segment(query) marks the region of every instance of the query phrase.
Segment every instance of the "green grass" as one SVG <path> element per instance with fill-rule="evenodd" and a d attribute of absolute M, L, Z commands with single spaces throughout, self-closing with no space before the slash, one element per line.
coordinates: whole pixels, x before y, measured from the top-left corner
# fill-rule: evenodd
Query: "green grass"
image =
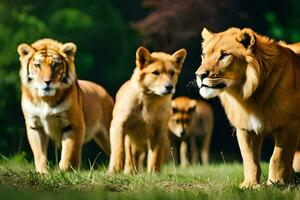
<path fill-rule="evenodd" d="M 171 165 L 165 166 L 161 174 L 148 174 L 144 173 L 131 176 L 122 175 L 122 174 L 112 176 L 106 174 L 106 168 L 94 170 L 85 170 L 69 172 L 61 172 L 55 168 L 51 170 L 49 175 L 40 175 L 35 172 L 32 163 L 22 162 L 18 156 L 11 159 L 3 159 L 0 163 L 0 199 L 7 199 L 75 199 L 141 199 L 145 200 L 160 199 L 243 199 L 300 199 L 300 187 L 296 185 L 292 185 L 284 187 L 274 186 L 270 187 L 264 186 L 258 189 L 253 189 L 243 190 L 239 189 L 239 183 L 243 180 L 242 165 L 238 163 L 216 164 L 208 166 L 199 166 L 189 167 L 185 169 L 175 168 Z M 266 180 L 268 164 L 264 163 L 262 180 Z"/>

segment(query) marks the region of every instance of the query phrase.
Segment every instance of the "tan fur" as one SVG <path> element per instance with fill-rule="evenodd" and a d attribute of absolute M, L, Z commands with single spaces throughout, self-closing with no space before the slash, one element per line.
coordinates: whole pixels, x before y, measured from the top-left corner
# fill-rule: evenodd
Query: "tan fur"
<path fill-rule="evenodd" d="M 279 44 L 285 47 L 289 48 L 295 52 L 296 54 L 300 55 L 300 42 L 288 44 L 282 41 L 280 41 Z"/>
<path fill-rule="evenodd" d="M 293 165 L 293 167 L 296 172 L 300 172 L 300 143 L 299 141 L 297 151 L 294 156 Z M 296 54 L 300 55 L 300 42 L 299 42 L 288 44 L 282 41 L 280 41 L 279 44 L 285 47 L 289 48 L 295 52 Z"/>
<path fill-rule="evenodd" d="M 75 43 L 67 43 L 63 44 L 51 39 L 41 39 L 31 45 L 25 44 L 19 45 L 18 52 L 20 56 L 21 68 L 20 73 L 22 84 L 22 99 L 21 101 L 23 113 L 25 118 L 27 134 L 30 145 L 33 152 L 36 170 L 40 173 L 48 173 L 47 160 L 47 148 L 49 138 L 53 140 L 58 147 L 62 146 L 61 158 L 59 165 L 60 169 L 65 170 L 70 169 L 70 167 L 79 167 L 81 160 L 81 152 L 83 144 L 93 137 L 106 154 L 110 155 L 109 134 L 109 129 L 112 116 L 113 100 L 105 90 L 100 86 L 94 83 L 86 81 L 77 81 L 76 76 L 74 62 L 74 56 L 76 49 Z"/>
<path fill-rule="evenodd" d="M 168 126 L 167 125 L 171 110 L 171 101 L 172 95 L 175 91 L 176 82 L 181 71 L 181 68 L 187 52 L 183 49 L 179 50 L 172 55 L 161 52 L 156 52 L 150 53 L 147 49 L 140 47 L 136 53 L 136 67 L 130 80 L 123 84 L 119 90 L 116 97 L 116 104 L 113 113 L 113 118 L 110 129 L 111 155 L 109 167 L 109 173 L 120 172 L 124 166 L 125 173 L 133 173 L 140 162 L 141 154 L 143 156 L 146 148 L 148 151 L 148 172 L 159 171 L 164 158 L 163 157 L 164 148 L 167 143 Z M 171 90 L 166 88 L 167 85 L 172 86 Z"/>
<path fill-rule="evenodd" d="M 265 136 L 270 135 L 274 137 L 275 141 L 275 148 L 270 163 L 269 169 L 268 184 L 277 183 L 289 183 L 292 171 L 292 164 L 299 137 L 300 129 L 300 64 L 299 57 L 289 49 L 282 46 L 268 37 L 262 36 L 247 28 L 241 30 L 236 28 L 231 28 L 221 33 L 214 33 L 204 30 L 202 35 L 204 39 L 202 44 L 203 50 L 202 64 L 196 72 L 198 85 L 200 89 L 200 94 L 208 99 L 219 95 L 229 120 L 237 130 L 237 136 L 244 164 L 244 181 L 241 186 L 246 187 L 254 186 L 259 184 L 261 175 L 260 158 L 262 143 Z"/>
<path fill-rule="evenodd" d="M 209 162 L 209 149 L 211 140 L 213 125 L 213 113 L 211 108 L 208 104 L 203 101 L 199 100 L 194 100 L 187 97 L 181 96 L 183 97 L 178 97 L 172 100 L 172 114 L 168 123 L 170 132 L 177 137 L 180 141 L 180 164 L 183 168 L 188 165 L 190 159 L 192 164 L 197 164 L 199 156 L 199 152 L 200 152 L 202 164 L 207 165 Z M 188 155 L 188 149 L 190 149 L 190 158 Z"/>

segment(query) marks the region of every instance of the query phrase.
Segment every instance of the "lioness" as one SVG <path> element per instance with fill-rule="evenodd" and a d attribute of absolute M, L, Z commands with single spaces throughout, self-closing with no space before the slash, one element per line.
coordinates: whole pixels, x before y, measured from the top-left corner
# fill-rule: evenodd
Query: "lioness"
<path fill-rule="evenodd" d="M 179 156 L 180 160 L 180 164 L 183 168 L 188 165 L 190 160 L 192 164 L 196 164 L 198 161 L 200 151 L 201 155 L 201 162 L 205 165 L 209 163 L 209 149 L 211 140 L 213 125 L 213 113 L 211 108 L 208 104 L 203 101 L 199 100 L 194 100 L 187 97 L 182 96 L 174 99 L 171 104 L 172 106 L 172 114 L 168 124 L 170 132 L 176 136 L 180 141 L 180 152 Z M 177 154 L 177 147 L 174 152 Z"/>
<path fill-rule="evenodd" d="M 74 56 L 76 49 L 75 43 L 67 43 L 63 44 L 51 39 L 41 39 L 30 45 L 23 43 L 18 46 L 18 52 L 20 56 L 21 67 L 20 71 L 22 95 L 21 101 L 23 113 L 25 118 L 27 134 L 30 145 L 34 155 L 35 167 L 38 173 L 47 173 L 47 148 L 49 138 L 53 139 L 57 146 L 62 146 L 61 159 L 59 163 L 59 169 L 66 170 L 72 167 L 78 167 L 80 164 L 82 147 L 84 142 L 92 138 L 97 142 L 106 154 L 110 155 L 109 134 L 109 129 L 112 116 L 113 101 L 109 94 L 100 86 L 94 83 L 86 81 L 78 81 L 76 77 L 74 62 Z"/>
<path fill-rule="evenodd" d="M 261 175 L 260 156 L 263 140 L 265 136 L 270 135 L 274 137 L 275 141 L 275 146 L 273 154 L 270 161 L 269 174 L 267 184 L 277 183 L 287 183 L 290 179 L 292 171 L 293 156 L 295 153 L 298 142 L 300 131 L 300 61 L 298 56 L 288 48 L 283 47 L 273 40 L 267 37 L 259 35 L 249 28 L 240 29 L 236 28 L 231 28 L 223 32 L 217 33 L 213 33 L 204 28 L 202 32 L 202 36 L 204 40 L 202 44 L 203 52 L 201 65 L 196 72 L 196 76 L 200 94 L 205 98 L 211 98 L 219 96 L 229 120 L 237 131 L 237 137 L 243 160 L 244 166 L 244 180 L 240 187 L 249 187 L 259 184 Z"/>
<path fill-rule="evenodd" d="M 133 173 L 138 163 L 138 157 L 145 152 L 145 146 L 148 150 L 148 172 L 152 172 L 159 171 L 163 160 L 164 148 L 168 141 L 168 122 L 171 112 L 171 98 L 174 93 L 178 77 L 181 71 L 181 68 L 186 56 L 186 49 L 180 49 L 171 55 L 161 52 L 156 52 L 150 53 L 145 47 L 139 47 L 136 52 L 136 67 L 130 80 L 123 84 L 117 93 L 116 98 L 116 103 L 113 112 L 113 118 L 110 130 L 111 154 L 109 166 L 109 172 L 119 172 L 123 169 L 125 161 L 124 173 Z"/>

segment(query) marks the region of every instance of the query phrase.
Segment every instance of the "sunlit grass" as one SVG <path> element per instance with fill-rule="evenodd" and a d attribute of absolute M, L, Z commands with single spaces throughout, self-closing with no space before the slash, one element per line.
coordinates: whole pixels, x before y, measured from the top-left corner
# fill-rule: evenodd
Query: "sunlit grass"
<path fill-rule="evenodd" d="M 127 176 L 122 174 L 114 175 L 107 175 L 105 168 L 93 170 L 76 170 L 69 172 L 62 172 L 53 166 L 48 175 L 39 175 L 34 170 L 33 164 L 14 158 L 2 159 L 0 166 L 0 195 L 6 199 L 106 199 L 252 199 L 300 199 L 300 191 L 299 186 L 294 185 L 283 187 L 271 187 L 263 186 L 257 189 L 240 190 L 239 185 L 243 178 L 242 165 L 239 163 L 214 164 L 207 166 L 195 166 L 184 169 L 175 167 L 172 165 L 166 165 L 160 174 L 148 174 L 144 173 L 131 176 Z M 268 164 L 264 163 L 262 181 L 266 180 Z"/>

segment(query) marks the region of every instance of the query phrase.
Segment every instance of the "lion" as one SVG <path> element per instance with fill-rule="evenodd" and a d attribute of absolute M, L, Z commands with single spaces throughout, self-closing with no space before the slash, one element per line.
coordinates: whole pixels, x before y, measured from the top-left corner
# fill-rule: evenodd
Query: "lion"
<path fill-rule="evenodd" d="M 154 52 L 150 53 L 145 47 L 139 47 L 136 52 L 136 66 L 130 80 L 123 84 L 117 93 L 110 130 L 111 154 L 108 172 L 113 173 L 121 172 L 124 168 L 124 174 L 133 174 L 144 156 L 141 156 L 147 151 L 148 157 L 147 164 L 148 172 L 159 172 L 162 163 L 164 159 L 164 149 L 168 142 L 168 122 L 171 112 L 171 100 L 174 93 L 176 84 L 184 61 L 186 56 L 186 49 L 180 49 L 171 55 L 163 52 Z"/>
<path fill-rule="evenodd" d="M 103 87 L 91 82 L 82 80 L 77 80 L 75 71 L 74 58 L 76 50 L 76 45 L 70 42 L 63 44 L 57 41 L 45 38 L 37 41 L 30 45 L 23 43 L 18 46 L 18 52 L 20 56 L 21 67 L 20 72 L 22 96 L 21 99 L 22 110 L 24 115 L 28 140 L 33 153 L 36 171 L 40 173 L 48 173 L 47 160 L 47 149 L 49 138 L 55 142 L 56 146 L 62 148 L 59 166 L 60 170 L 67 170 L 73 167 L 79 167 L 81 160 L 81 154 L 83 143 L 93 138 L 107 155 L 110 154 L 109 131 L 110 123 L 112 118 L 113 100 Z"/>
<path fill-rule="evenodd" d="M 181 167 L 185 167 L 190 164 L 196 164 L 199 160 L 199 152 L 200 152 L 202 164 L 207 165 L 209 162 L 209 150 L 211 139 L 213 127 L 213 113 L 210 105 L 205 102 L 201 100 L 195 100 L 185 96 L 181 96 L 172 100 L 172 114 L 169 121 L 168 125 L 170 133 L 174 135 L 176 138 L 170 136 L 171 140 L 179 140 L 180 144 L 179 152 L 180 163 Z M 174 157 L 177 158 L 177 153 L 176 142 L 173 142 L 172 146 L 175 146 Z"/>
<path fill-rule="evenodd" d="M 285 184 L 290 181 L 292 172 L 293 157 L 297 148 L 300 130 L 300 63 L 299 56 L 289 49 L 281 45 L 277 42 L 265 36 L 260 35 L 248 28 L 241 29 L 235 28 L 231 28 L 223 32 L 217 33 L 213 33 L 204 28 L 202 32 L 203 41 L 202 46 L 203 49 L 201 65 L 196 72 L 196 77 L 200 95 L 205 98 L 219 97 L 231 124 L 235 127 L 244 167 L 244 180 L 240 186 L 244 188 L 256 186 L 260 183 L 261 170 L 260 163 L 260 157 L 263 140 L 268 135 L 272 136 L 275 140 L 275 145 L 273 154 L 270 160 L 268 180 L 266 184 L 280 183 Z"/>

